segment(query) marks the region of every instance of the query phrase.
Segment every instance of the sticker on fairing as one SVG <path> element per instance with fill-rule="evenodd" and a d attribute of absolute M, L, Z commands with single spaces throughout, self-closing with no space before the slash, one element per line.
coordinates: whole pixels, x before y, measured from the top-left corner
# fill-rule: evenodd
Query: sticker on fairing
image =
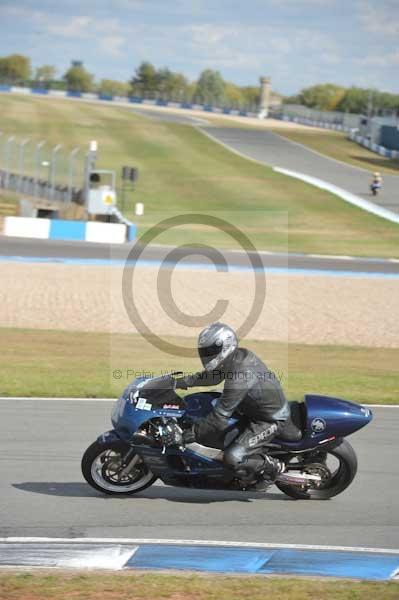
<path fill-rule="evenodd" d="M 152 408 L 152 404 L 148 403 L 146 399 L 144 398 L 138 398 L 137 402 L 136 403 L 136 408 L 142 410 L 146 410 L 150 411 Z"/>
<path fill-rule="evenodd" d="M 321 418 L 316 418 L 312 420 L 311 424 L 311 428 L 314 433 L 319 433 L 325 430 L 327 425 L 325 420 Z"/>

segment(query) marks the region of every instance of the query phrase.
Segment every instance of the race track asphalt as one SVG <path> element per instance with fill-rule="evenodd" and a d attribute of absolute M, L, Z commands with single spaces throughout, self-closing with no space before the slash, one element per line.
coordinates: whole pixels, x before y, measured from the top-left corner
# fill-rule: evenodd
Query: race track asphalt
<path fill-rule="evenodd" d="M 135 107 L 137 108 L 132 109 L 132 112 L 150 119 L 167 122 L 181 124 L 197 126 L 198 125 L 207 125 L 210 123 L 205 119 L 193 116 L 189 114 L 170 113 L 166 113 L 161 110 L 158 111 L 154 110 L 149 110 L 145 108 L 139 108 Z"/>
<path fill-rule="evenodd" d="M 100 495 L 86 484 L 80 472 L 80 459 L 86 447 L 101 433 L 109 428 L 112 403 L 99 401 L 33 400 L 0 399 L 0 536 L 103 537 L 186 539 L 399 548 L 399 467 L 396 457 L 399 410 L 395 408 L 375 408 L 373 423 L 349 438 L 359 457 L 359 469 L 357 477 L 349 489 L 330 501 L 297 501 L 289 499 L 273 488 L 267 495 L 253 493 L 192 490 L 155 485 L 135 497 L 117 499 Z"/>
<path fill-rule="evenodd" d="M 131 249 L 131 244 L 105 244 L 88 242 L 52 240 L 46 240 L 8 237 L 0 235 L 0 260 L 10 258 L 17 260 L 31 259 L 47 260 L 56 262 L 66 260 L 109 261 L 110 259 L 118 261 L 125 261 Z M 399 260 L 393 259 L 374 259 L 350 257 L 335 257 L 312 255 L 260 252 L 259 256 L 264 269 L 293 269 L 323 271 L 334 271 L 360 273 L 393 274 L 399 274 Z M 219 264 L 218 256 L 222 255 L 229 266 L 248 267 L 249 261 L 247 253 L 235 251 L 209 249 L 201 251 L 203 255 L 198 255 L 198 250 L 191 252 L 180 250 L 175 255 L 175 261 L 180 261 L 183 255 L 187 257 L 187 261 L 209 266 L 211 260 L 215 264 Z M 171 251 L 173 247 L 152 245 L 146 247 L 139 259 L 156 262 L 163 261 Z"/>
<path fill-rule="evenodd" d="M 301 145 L 294 143 L 286 138 L 270 131 L 249 130 L 234 128 L 210 127 L 203 129 L 209 136 L 248 157 L 274 167 L 284 168 L 315 177 L 330 183 L 394 212 L 399 213 L 399 175 L 383 175 L 384 183 L 382 192 L 375 198 L 370 194 L 369 187 L 371 172 L 338 162 L 315 152 Z M 356 156 L 356 145 L 352 153 Z M 376 160 L 380 159 L 377 154 Z"/>

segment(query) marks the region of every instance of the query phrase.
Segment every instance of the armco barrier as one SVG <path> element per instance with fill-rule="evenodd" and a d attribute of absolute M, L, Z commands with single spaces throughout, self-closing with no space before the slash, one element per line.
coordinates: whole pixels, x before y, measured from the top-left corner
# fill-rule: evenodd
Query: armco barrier
<path fill-rule="evenodd" d="M 32 94 L 47 95 L 49 94 L 49 90 L 45 88 L 32 88 L 31 91 Z"/>
<path fill-rule="evenodd" d="M 399 151 L 389 149 L 379 145 L 371 142 L 370 140 L 366 138 L 356 134 L 356 132 L 351 131 L 349 134 L 349 138 L 353 141 L 380 155 L 390 158 L 395 159 L 399 159 Z"/>
<path fill-rule="evenodd" d="M 199 105 L 188 102 L 172 102 L 162 99 L 152 100 L 136 96 L 128 97 L 115 97 L 105 94 L 82 93 L 71 90 L 67 91 L 38 88 L 26 88 L 14 86 L 0 85 L 0 92 L 9 93 L 32 94 L 47 95 L 52 97 L 81 98 L 87 100 L 99 100 L 105 102 L 110 102 L 115 101 L 128 104 L 129 103 L 151 105 L 162 107 L 170 107 L 182 109 L 187 109 L 203 111 L 211 113 L 217 113 L 248 117 L 256 117 L 257 113 L 244 110 L 226 109 L 216 107 L 209 105 Z"/>
<path fill-rule="evenodd" d="M 22 237 L 43 239 L 66 240 L 106 243 L 123 243 L 127 241 L 133 241 L 136 237 L 137 229 L 134 224 L 127 225 L 119 223 L 107 223 L 91 221 L 80 221 L 53 219 L 49 219 L 17 217 L 8 216 L 4 218 L 4 225 L 3 234 L 12 237 Z"/>

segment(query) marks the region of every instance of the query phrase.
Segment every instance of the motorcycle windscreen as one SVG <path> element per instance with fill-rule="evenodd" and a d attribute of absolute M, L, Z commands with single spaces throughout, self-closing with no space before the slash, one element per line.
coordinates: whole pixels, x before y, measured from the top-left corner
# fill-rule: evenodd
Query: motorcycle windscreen
<path fill-rule="evenodd" d="M 139 392 L 140 398 L 145 398 L 151 403 L 153 410 L 157 408 L 162 408 L 167 405 L 182 409 L 185 407 L 185 401 L 175 392 L 173 379 L 169 377 L 158 377 L 156 378 L 150 379 L 142 385 L 140 385 Z"/>

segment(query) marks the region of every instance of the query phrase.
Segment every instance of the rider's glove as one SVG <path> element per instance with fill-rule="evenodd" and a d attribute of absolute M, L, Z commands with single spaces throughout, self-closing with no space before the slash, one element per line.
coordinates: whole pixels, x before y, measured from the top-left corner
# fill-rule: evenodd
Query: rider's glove
<path fill-rule="evenodd" d="M 188 389 L 188 385 L 186 380 L 185 377 L 180 377 L 175 380 L 176 382 L 175 388 L 178 389 Z"/>
<path fill-rule="evenodd" d="M 194 428 L 194 426 L 184 430 L 183 433 L 183 440 L 184 444 L 189 444 L 195 442 L 196 438 Z"/>
<path fill-rule="evenodd" d="M 165 447 L 172 446 L 183 446 L 183 432 L 181 428 L 174 422 L 170 422 L 162 428 L 162 441 Z"/>

